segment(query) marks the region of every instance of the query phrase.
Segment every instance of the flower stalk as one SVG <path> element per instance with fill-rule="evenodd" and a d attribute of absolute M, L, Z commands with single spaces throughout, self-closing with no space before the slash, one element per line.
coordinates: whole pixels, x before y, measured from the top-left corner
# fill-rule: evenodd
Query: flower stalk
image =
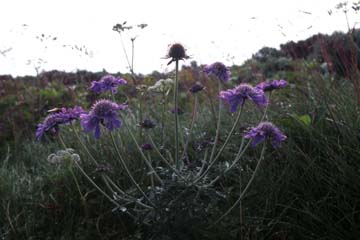
<path fill-rule="evenodd" d="M 176 168 L 179 172 L 180 167 L 179 154 L 179 139 L 178 124 L 179 126 L 178 120 L 179 122 L 178 115 L 178 108 L 179 110 L 178 103 L 178 69 L 179 61 L 177 58 L 175 61 L 175 73 L 174 92 L 174 101 L 175 109 L 174 113 L 175 119 L 175 153 L 174 155 Z"/>

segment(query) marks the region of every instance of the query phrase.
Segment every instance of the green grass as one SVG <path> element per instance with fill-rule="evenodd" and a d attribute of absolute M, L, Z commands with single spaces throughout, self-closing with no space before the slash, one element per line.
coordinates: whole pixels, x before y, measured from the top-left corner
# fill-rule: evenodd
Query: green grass
<path fill-rule="evenodd" d="M 173 177 L 172 173 L 161 161 L 155 150 L 149 154 L 165 185 L 155 193 L 148 189 L 152 185 L 142 157 L 124 126 L 114 134 L 122 156 L 137 181 L 158 209 L 147 212 L 132 201 L 117 207 L 98 190 L 96 186 L 113 198 L 114 190 L 104 178 L 108 177 L 120 188 L 135 198 L 142 197 L 126 175 L 108 134 L 104 133 L 100 140 L 96 141 L 91 134 L 80 133 L 80 137 L 102 168 L 97 167 L 77 139 L 72 129 L 66 126 L 61 127 L 61 134 L 67 147 L 73 148 L 80 156 L 82 168 L 96 185 L 94 186 L 72 161 L 64 160 L 57 164 L 50 163 L 47 159 L 50 154 L 64 148 L 57 139 L 48 138 L 44 141 L 22 140 L 20 146 L 4 145 L 0 159 L 0 235 L 5 239 L 241 239 L 330 239 L 357 239 L 360 234 L 360 153 L 359 110 L 351 83 L 346 79 L 337 79 L 319 74 L 303 62 L 293 62 L 299 68 L 293 72 L 278 72 L 279 77 L 291 76 L 290 87 L 273 93 L 267 117 L 283 130 L 288 138 L 280 149 L 268 148 L 259 173 L 245 198 L 231 213 L 216 225 L 211 225 L 237 200 L 240 191 L 250 179 L 260 154 L 260 148 L 250 148 L 232 171 L 211 187 L 189 187 L 182 181 Z M 210 102 L 203 92 L 199 97 L 200 107 L 189 145 L 188 156 L 191 165 L 183 170 L 183 176 L 191 177 L 200 166 L 206 150 L 206 143 L 214 141 L 215 131 Z M 220 160 L 209 173 L 209 178 L 216 177 L 235 156 L 244 130 L 258 122 L 261 116 L 253 104 L 247 104 L 240 124 Z M 162 136 L 160 124 L 145 133 L 144 140 L 149 133 L 159 145 L 163 154 L 173 153 L 173 115 L 168 111 L 172 104 L 168 104 L 164 116 L 166 136 Z M 183 85 L 180 101 L 185 113 L 180 116 L 181 133 L 190 126 L 193 98 L 185 94 Z M 162 107 L 159 96 L 146 96 L 144 100 L 155 103 L 144 107 L 144 115 L 160 123 Z M 223 143 L 235 118 L 224 106 L 219 143 Z M 137 111 L 127 117 L 130 128 L 137 132 L 136 120 Z M 131 99 L 130 108 L 136 106 L 135 99 Z M 217 99 L 213 94 L 215 106 Z M 181 139 L 188 135 L 182 134 Z"/>

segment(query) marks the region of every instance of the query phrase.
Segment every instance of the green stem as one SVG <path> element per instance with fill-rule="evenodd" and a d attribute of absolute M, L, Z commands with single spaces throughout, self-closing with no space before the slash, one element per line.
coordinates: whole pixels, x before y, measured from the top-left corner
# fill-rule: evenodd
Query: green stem
<path fill-rule="evenodd" d="M 67 148 L 63 139 L 60 133 L 59 132 L 58 137 L 60 142 L 64 148 L 65 151 Z"/>
<path fill-rule="evenodd" d="M 125 47 L 122 36 L 121 32 L 119 32 L 121 41 L 122 48 L 127 62 L 131 75 L 133 82 L 133 83 L 136 87 L 137 83 L 135 77 L 135 76 L 132 65 L 130 63 L 128 55 L 126 50 Z"/>
<path fill-rule="evenodd" d="M 76 136 L 76 137 L 80 144 L 91 159 L 92 159 L 96 166 L 100 165 L 98 163 L 84 143 L 82 141 L 78 133 L 73 124 L 71 124 L 71 126 Z M 115 187 L 117 191 L 123 195 L 127 198 L 134 200 L 134 198 L 127 194 L 123 191 L 107 176 L 102 176 L 102 178 L 106 185 L 111 191 L 111 188 L 109 188 L 109 183 Z M 142 206 L 149 209 L 151 209 L 153 208 L 136 200 L 137 203 Z M 95 182 L 91 181 L 91 182 L 97 189 L 101 189 L 100 188 Z M 84 172 L 86 171 L 81 171 L 85 176 L 88 179 L 92 179 Z M 107 194 L 106 197 L 108 198 Z M 103 191 L 100 192 L 103 193 Z"/>
<path fill-rule="evenodd" d="M 198 105 L 197 96 L 198 95 L 195 95 L 194 100 L 194 107 L 193 109 L 191 122 L 189 130 L 189 134 L 186 140 L 185 145 L 183 151 L 181 155 L 181 159 L 185 159 L 184 158 L 187 153 L 188 144 L 189 144 L 191 138 L 191 134 L 193 129 L 196 117 L 197 105 Z"/>
<path fill-rule="evenodd" d="M 157 147 L 151 136 L 149 134 L 149 138 L 150 142 L 159 156 L 160 156 L 160 158 L 166 165 L 168 167 L 179 177 L 183 180 L 186 181 L 186 179 L 174 168 L 169 163 L 161 153 Z"/>
<path fill-rule="evenodd" d="M 213 117 L 213 120 L 214 124 L 217 123 L 217 119 L 215 111 L 215 109 L 212 97 L 209 92 L 205 89 L 207 97 L 209 98 L 211 112 Z M 215 125 L 214 127 L 216 128 L 217 126 Z"/>
<path fill-rule="evenodd" d="M 212 163 L 213 159 L 216 149 L 219 138 L 221 125 L 221 102 L 219 98 L 218 105 L 218 113 L 216 129 L 216 134 L 213 146 L 210 157 L 209 162 L 210 163 Z M 221 90 L 221 84 L 219 80 L 218 82 L 218 92 L 222 91 Z"/>
<path fill-rule="evenodd" d="M 91 153 L 90 152 L 88 148 L 86 146 L 82 141 L 76 129 L 73 124 L 71 124 L 72 130 L 73 130 L 78 141 L 85 151 L 95 164 L 97 167 L 98 163 Z"/>
<path fill-rule="evenodd" d="M 156 178 L 159 182 L 162 186 L 163 185 L 163 181 L 162 180 L 156 172 L 154 168 L 153 168 L 151 164 L 143 152 L 143 151 L 136 139 L 133 133 L 129 127 L 125 119 L 126 118 L 123 118 L 123 122 L 125 126 L 130 134 L 130 135 L 136 146 L 142 157 L 149 168 L 153 171 Z"/>
<path fill-rule="evenodd" d="M 113 203 L 118 207 L 120 207 L 120 205 L 115 201 L 100 188 L 86 173 L 76 161 L 74 161 L 76 165 L 78 168 L 88 180 L 89 181 L 91 182 L 94 187 L 106 197 L 109 201 Z"/>
<path fill-rule="evenodd" d="M 225 148 L 229 142 L 229 141 L 235 130 L 238 124 L 239 123 L 243 108 L 243 105 L 241 105 L 241 106 L 234 124 L 233 124 L 232 128 L 229 133 L 224 143 L 220 149 L 218 153 L 212 162 L 211 161 L 209 166 L 205 171 L 205 172 L 198 177 L 194 182 L 194 184 L 198 182 L 204 177 L 205 177 L 208 172 L 209 172 L 210 168 L 214 165 L 221 155 Z"/>
<path fill-rule="evenodd" d="M 174 156 L 175 160 L 176 168 L 178 170 L 180 169 L 179 154 L 179 142 L 178 123 L 178 70 L 179 60 L 176 60 L 175 74 L 174 89 L 174 103 L 175 107 L 174 111 L 175 121 L 175 152 Z"/>
<path fill-rule="evenodd" d="M 202 166 L 198 173 L 197 173 L 195 178 L 196 178 L 200 177 L 204 170 L 207 164 L 206 160 L 208 155 L 208 148 L 206 148 L 204 155 L 203 161 L 202 162 Z"/>
<path fill-rule="evenodd" d="M 265 108 L 263 115 L 260 121 L 261 122 L 266 118 L 267 120 L 267 113 L 268 107 L 270 104 L 270 99 L 272 94 L 272 90 L 271 92 L 270 90 L 268 98 L 268 103 Z"/>
<path fill-rule="evenodd" d="M 166 97 L 166 93 L 164 90 L 162 93 L 162 105 L 161 122 L 161 142 L 162 146 L 164 145 L 165 129 L 165 107 Z"/>
<path fill-rule="evenodd" d="M 243 155 L 249 146 L 251 142 L 250 140 L 243 149 L 244 139 L 243 137 L 241 144 L 241 145 L 238 152 L 236 157 L 232 164 L 225 170 L 220 174 L 213 180 L 208 184 L 206 185 L 209 187 L 213 185 L 215 183 L 222 177 L 228 173 L 237 163 Z"/>
<path fill-rule="evenodd" d="M 140 102 L 138 102 L 139 116 L 139 123 L 142 123 L 143 121 L 142 100 L 142 93 L 141 91 L 143 90 L 140 90 L 140 93 L 138 101 Z M 143 142 L 143 128 L 141 127 L 139 127 L 139 141 L 142 142 Z"/>
<path fill-rule="evenodd" d="M 229 214 L 243 198 L 247 192 L 249 188 L 253 182 L 257 173 L 258 172 L 262 161 L 264 157 L 264 154 L 266 146 L 266 141 L 265 141 L 262 148 L 260 157 L 253 173 L 250 179 L 245 188 L 241 193 L 239 197 L 235 203 L 217 220 L 213 223 L 210 227 L 216 224 Z"/>
<path fill-rule="evenodd" d="M 118 156 L 118 158 L 120 161 L 120 162 L 125 170 L 128 176 L 132 182 L 139 191 L 149 203 L 153 206 L 155 205 L 151 202 L 151 201 L 143 191 L 138 184 L 132 175 L 125 162 L 121 155 L 119 150 L 116 144 L 113 134 L 110 131 L 109 133 L 110 135 L 112 140 L 113 146 L 114 146 Z"/>

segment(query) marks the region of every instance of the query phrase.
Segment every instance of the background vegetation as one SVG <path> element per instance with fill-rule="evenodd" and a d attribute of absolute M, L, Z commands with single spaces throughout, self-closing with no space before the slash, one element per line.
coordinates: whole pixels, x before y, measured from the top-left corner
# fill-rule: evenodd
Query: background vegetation
<path fill-rule="evenodd" d="M 182 196 L 174 202 L 170 211 L 160 211 L 158 216 L 144 215 L 139 211 L 134 219 L 126 209 L 132 207 L 117 208 L 95 189 L 71 161 L 65 160 L 55 164 L 48 161 L 48 155 L 64 148 L 56 139 L 49 138 L 42 142 L 34 141 L 36 125 L 42 120 L 49 109 L 56 107 L 80 105 L 88 108 L 95 100 L 101 97 L 87 91 L 91 81 L 100 79 L 106 72 L 94 73 L 80 71 L 76 73 L 44 72 L 35 77 L 22 77 L 0 76 L 0 235 L 4 239 L 241 239 L 342 239 L 357 239 L 360 234 L 360 140 L 359 109 L 360 103 L 359 66 L 360 29 L 345 33 L 337 32 L 329 36 L 320 34 L 299 42 L 291 42 L 281 45 L 280 50 L 264 47 L 242 65 L 231 67 L 232 79 L 227 88 L 246 82 L 254 84 L 267 79 L 287 79 L 289 87 L 276 93 L 271 99 L 269 118 L 283 129 L 288 138 L 282 148 L 267 152 L 261 171 L 247 196 L 239 207 L 214 227 L 213 222 L 236 201 L 241 182 L 248 182 L 260 151 L 253 149 L 248 151 L 232 173 L 221 180 L 214 187 L 203 190 L 200 195 L 190 189 L 185 195 L 179 195 L 185 187 L 180 184 L 169 184 L 162 194 L 153 197 L 159 205 L 167 203 L 178 195 Z M 180 117 L 183 131 L 190 123 L 194 99 L 187 91 L 194 82 L 199 81 L 206 86 L 206 91 L 199 94 L 200 110 L 193 137 L 189 145 L 189 168 L 199 166 L 204 153 L 213 140 L 214 130 L 209 98 L 217 101 L 216 83 L 206 78 L 202 72 L 202 67 L 193 61 L 190 66 L 183 66 L 180 72 L 180 105 L 184 113 Z M 85 135 L 80 136 L 91 146 L 93 155 L 101 161 L 103 168 L 98 168 L 91 163 L 75 138 L 72 130 L 63 128 L 62 132 L 67 146 L 72 147 L 82 160 L 83 169 L 103 188 L 101 180 L 104 171 L 121 186 L 130 186 L 122 168 L 114 158 L 114 150 L 110 145 L 109 136 L 97 142 Z M 162 106 L 160 97 L 140 89 L 134 92 L 130 75 L 116 73 L 129 81 L 129 85 L 120 89 L 125 93 L 117 98 L 118 102 L 130 101 L 135 107 L 140 96 L 146 103 L 143 107 L 144 115 L 153 118 L 158 124 L 161 120 L 156 113 Z M 144 174 L 141 159 L 127 133 L 123 130 L 122 135 L 129 153 L 125 158 L 139 178 Z M 235 156 L 237 140 L 235 136 L 218 164 L 210 174 L 215 175 Z M 150 86 L 158 80 L 173 77 L 173 73 L 165 74 L 155 72 L 146 76 L 136 76 L 139 84 Z M 249 109 L 235 135 L 239 135 L 259 116 Z M 234 116 L 225 113 L 220 140 L 224 141 Z M 169 142 L 172 137 L 171 133 L 163 139 L 158 130 L 154 135 L 157 141 Z M 166 123 L 172 124 L 171 104 L 166 106 Z M 171 182 L 170 173 L 162 172 L 164 179 Z"/>

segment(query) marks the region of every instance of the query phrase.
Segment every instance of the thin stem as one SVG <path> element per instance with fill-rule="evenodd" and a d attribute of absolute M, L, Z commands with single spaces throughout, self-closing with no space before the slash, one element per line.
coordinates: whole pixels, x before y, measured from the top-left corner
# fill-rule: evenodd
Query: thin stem
<path fill-rule="evenodd" d="M 133 183 L 135 186 L 148 202 L 153 206 L 155 205 L 151 202 L 151 201 L 143 191 L 138 184 L 132 175 L 125 162 L 121 155 L 119 150 L 116 144 L 113 134 L 110 131 L 109 133 L 111 137 L 112 141 L 112 142 L 114 146 L 118 156 L 118 158 L 120 161 L 120 162 L 125 170 L 130 179 Z"/>
<path fill-rule="evenodd" d="M 197 105 L 198 105 L 197 96 L 198 95 L 195 95 L 194 100 L 194 106 L 192 114 L 192 117 L 189 130 L 189 134 L 186 140 L 185 144 L 181 157 L 181 159 L 185 159 L 184 158 L 187 153 L 188 144 L 189 144 L 191 138 L 191 134 L 193 129 L 196 117 Z"/>
<path fill-rule="evenodd" d="M 143 121 L 143 114 L 142 107 L 143 109 L 142 102 L 142 93 L 140 89 L 140 92 L 138 102 L 139 118 L 139 123 L 142 123 Z M 143 130 L 140 126 L 139 131 L 139 141 L 142 142 L 143 140 Z"/>
<path fill-rule="evenodd" d="M 213 223 L 210 227 L 216 224 L 229 214 L 243 198 L 247 192 L 249 188 L 253 182 L 258 171 L 259 171 L 260 165 L 264 157 L 264 154 L 266 146 L 266 142 L 265 140 L 262 148 L 260 157 L 253 173 L 250 179 L 245 188 L 241 193 L 239 197 L 235 203 L 217 220 Z"/>
<path fill-rule="evenodd" d="M 93 156 L 90 152 L 86 145 L 82 142 L 78 133 L 73 124 L 71 124 L 71 126 L 75 134 L 77 139 L 85 151 L 95 164 L 97 166 L 99 165 L 95 158 Z M 127 194 L 123 191 L 107 176 L 102 176 L 102 178 L 107 186 L 111 189 L 108 184 L 109 182 L 114 188 L 115 186 L 116 190 L 122 194 L 127 198 L 134 199 L 134 198 Z M 151 209 L 153 208 L 149 206 L 136 200 L 137 204 L 149 209 Z M 85 176 L 87 179 L 91 179 L 83 170 L 82 172 Z M 93 181 L 93 184 L 97 189 L 101 187 L 98 187 Z"/>
<path fill-rule="evenodd" d="M 209 162 L 210 164 L 213 160 L 213 159 L 216 149 L 219 138 L 221 125 L 221 102 L 219 98 L 218 105 L 218 113 L 216 129 L 216 134 L 213 146 L 210 157 Z M 221 89 L 221 84 L 219 80 L 218 83 L 218 92 L 220 92 L 222 88 Z"/>
<path fill-rule="evenodd" d="M 150 169 L 150 170 L 152 173 L 150 175 L 151 186 L 153 191 L 155 190 L 154 177 L 154 171 Z M 148 160 L 149 159 L 151 159 L 150 153 L 147 153 Z"/>
<path fill-rule="evenodd" d="M 272 95 L 272 91 L 270 91 L 269 94 L 268 99 L 268 103 L 265 108 L 263 115 L 261 118 L 260 122 L 262 122 L 266 117 L 267 119 L 267 113 L 268 107 L 270 104 L 270 100 Z"/>
<path fill-rule="evenodd" d="M 135 77 L 135 75 L 131 64 L 130 63 L 128 55 L 126 50 L 125 47 L 122 36 L 121 32 L 119 32 L 121 41 L 122 48 L 127 62 L 131 75 L 133 82 L 133 83 L 136 87 L 137 83 Z"/>
<path fill-rule="evenodd" d="M 67 148 L 63 139 L 60 133 L 59 132 L 58 137 L 60 142 L 64 148 L 65 151 Z"/>
<path fill-rule="evenodd" d="M 153 171 L 156 178 L 160 183 L 162 185 L 163 185 L 163 181 L 162 180 L 156 172 L 154 168 L 152 166 L 143 152 L 142 148 L 141 148 L 136 139 L 134 135 L 128 125 L 124 118 L 123 117 L 123 121 L 125 126 L 130 134 L 130 135 L 136 146 L 142 157 L 149 168 Z"/>
<path fill-rule="evenodd" d="M 245 152 L 249 146 L 251 142 L 250 140 L 243 149 L 244 139 L 243 137 L 241 144 L 241 145 L 238 152 L 236 157 L 232 164 L 225 170 L 220 174 L 212 181 L 208 184 L 207 185 L 207 186 L 211 186 L 215 183 L 222 177 L 226 175 L 238 162 Z"/>
<path fill-rule="evenodd" d="M 118 207 L 120 207 L 120 205 L 115 201 L 100 188 L 86 173 L 79 164 L 75 161 L 74 161 L 79 170 L 83 173 L 83 174 L 97 190 L 101 192 L 104 196 Z"/>
<path fill-rule="evenodd" d="M 95 164 L 97 167 L 98 163 L 91 153 L 90 152 L 86 145 L 83 143 L 74 125 L 72 123 L 71 125 L 72 129 L 74 132 L 76 137 L 80 144 L 83 148 L 85 151 L 89 156 Z"/>
<path fill-rule="evenodd" d="M 208 94 L 206 94 L 209 99 L 211 112 L 213 117 L 213 122 L 216 123 L 217 121 L 216 112 L 215 114 L 215 109 L 214 105 L 213 100 L 209 92 L 205 89 L 205 92 Z M 214 127 L 216 128 L 216 124 Z"/>
<path fill-rule="evenodd" d="M 209 171 L 212 166 L 214 165 L 221 155 L 225 148 L 229 142 L 230 139 L 234 132 L 234 131 L 238 124 L 239 123 L 243 108 L 243 105 L 241 105 L 241 107 L 239 111 L 236 119 L 234 124 L 233 124 L 232 128 L 229 133 L 224 143 L 216 156 L 212 162 L 211 161 L 209 166 L 202 175 L 195 180 L 194 183 L 196 183 L 200 181 Z"/>
<path fill-rule="evenodd" d="M 177 58 L 176 60 L 175 74 L 174 91 L 174 103 L 175 107 L 174 111 L 175 121 L 175 152 L 174 156 L 175 160 L 176 168 L 178 170 L 180 169 L 179 154 L 179 142 L 178 123 L 178 82 L 178 69 L 179 61 Z"/>
<path fill-rule="evenodd" d="M 199 171 L 196 175 L 195 179 L 196 178 L 200 177 L 200 176 L 204 170 L 207 164 L 206 160 L 208 155 L 208 148 L 206 148 L 204 155 L 203 161 L 202 162 L 202 166 Z"/>
<path fill-rule="evenodd" d="M 131 71 L 134 72 L 134 44 L 135 38 L 131 38 L 132 44 L 132 56 L 131 67 Z"/>
<path fill-rule="evenodd" d="M 71 167 L 70 165 L 69 170 L 73 178 L 77 189 L 80 195 L 82 203 L 83 203 L 84 207 L 85 215 L 87 219 L 89 214 L 88 212 L 88 209 L 86 203 L 86 199 L 84 195 L 82 194 L 80 186 L 72 169 L 72 165 Z"/>
<path fill-rule="evenodd" d="M 166 93 L 164 90 L 162 93 L 162 105 L 161 122 L 161 142 L 162 146 L 164 145 L 165 129 L 165 107 L 166 97 Z"/>
<path fill-rule="evenodd" d="M 168 167 L 179 177 L 183 180 L 186 181 L 186 180 L 176 169 L 172 167 L 169 163 L 161 153 L 157 147 L 151 136 L 149 134 L 149 138 L 150 142 L 159 156 L 160 156 L 160 158 L 166 165 Z"/>

